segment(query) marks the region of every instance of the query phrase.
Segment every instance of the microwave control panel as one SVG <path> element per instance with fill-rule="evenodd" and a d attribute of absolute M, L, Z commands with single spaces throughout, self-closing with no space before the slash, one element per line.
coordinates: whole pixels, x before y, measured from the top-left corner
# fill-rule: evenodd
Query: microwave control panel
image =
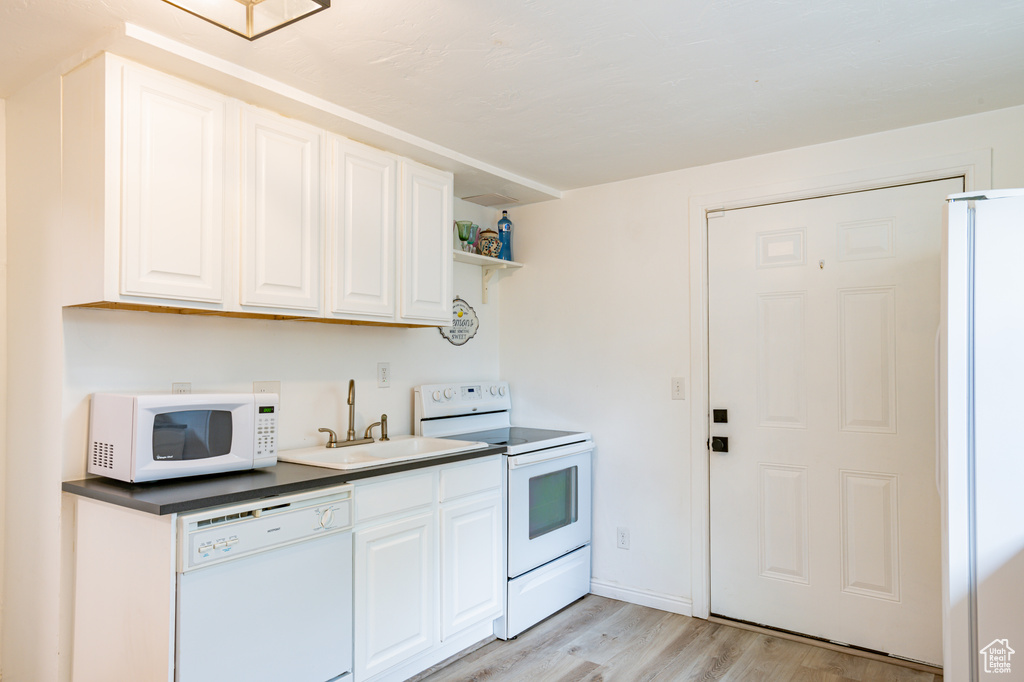
<path fill-rule="evenodd" d="M 277 449 L 277 422 L 278 402 L 262 401 L 258 400 L 256 406 L 255 458 L 258 460 L 272 457 L 276 459 Z"/>

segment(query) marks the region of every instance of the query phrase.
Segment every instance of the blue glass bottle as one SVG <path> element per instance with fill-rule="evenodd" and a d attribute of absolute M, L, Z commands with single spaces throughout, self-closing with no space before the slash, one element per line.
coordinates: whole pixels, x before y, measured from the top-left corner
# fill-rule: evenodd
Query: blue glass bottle
<path fill-rule="evenodd" d="M 497 227 L 501 249 L 499 254 L 499 258 L 510 261 L 514 260 L 512 250 L 512 237 L 513 223 L 508 219 L 507 210 L 504 210 L 502 218 L 497 222 Z"/>

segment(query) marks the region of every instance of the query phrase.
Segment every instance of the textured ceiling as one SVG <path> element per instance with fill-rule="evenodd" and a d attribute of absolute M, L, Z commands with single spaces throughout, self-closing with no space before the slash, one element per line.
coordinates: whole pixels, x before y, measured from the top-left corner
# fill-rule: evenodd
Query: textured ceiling
<path fill-rule="evenodd" d="M 157 0 L 0 0 L 0 97 L 7 97 L 29 80 L 128 21 L 249 68 L 427 140 L 558 189 L 569 189 L 900 127 L 1024 103 L 1024 3 L 1019 0 L 577 0 L 334 0 L 330 9 L 250 43 Z"/>

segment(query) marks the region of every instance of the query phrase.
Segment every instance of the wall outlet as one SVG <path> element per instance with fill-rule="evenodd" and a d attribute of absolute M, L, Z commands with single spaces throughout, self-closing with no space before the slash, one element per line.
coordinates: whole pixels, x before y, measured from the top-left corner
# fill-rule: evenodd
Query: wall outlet
<path fill-rule="evenodd" d="M 617 548 L 629 550 L 629 530 L 625 527 L 617 527 Z"/>
<path fill-rule="evenodd" d="M 686 400 L 685 377 L 673 377 L 671 381 L 671 394 L 672 400 Z"/>
<path fill-rule="evenodd" d="M 257 394 L 272 393 L 277 394 L 280 400 L 281 385 L 280 381 L 253 381 L 253 393 Z"/>
<path fill-rule="evenodd" d="M 377 384 L 378 388 L 389 388 L 391 384 L 391 378 L 390 363 L 386 362 L 379 362 L 377 365 Z"/>
<path fill-rule="evenodd" d="M 172 387 L 171 392 L 174 394 L 190 394 L 192 391 L 190 382 L 179 382 L 175 383 L 172 383 Z"/>

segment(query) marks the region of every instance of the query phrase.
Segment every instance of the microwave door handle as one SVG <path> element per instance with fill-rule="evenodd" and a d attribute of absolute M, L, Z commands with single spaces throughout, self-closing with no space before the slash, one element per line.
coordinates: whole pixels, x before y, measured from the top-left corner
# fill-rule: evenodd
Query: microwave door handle
<path fill-rule="evenodd" d="M 587 452 L 592 451 L 594 447 L 593 442 L 589 441 L 568 445 L 538 452 L 514 456 L 510 456 L 508 460 L 508 466 L 510 470 L 566 457 Z"/>

